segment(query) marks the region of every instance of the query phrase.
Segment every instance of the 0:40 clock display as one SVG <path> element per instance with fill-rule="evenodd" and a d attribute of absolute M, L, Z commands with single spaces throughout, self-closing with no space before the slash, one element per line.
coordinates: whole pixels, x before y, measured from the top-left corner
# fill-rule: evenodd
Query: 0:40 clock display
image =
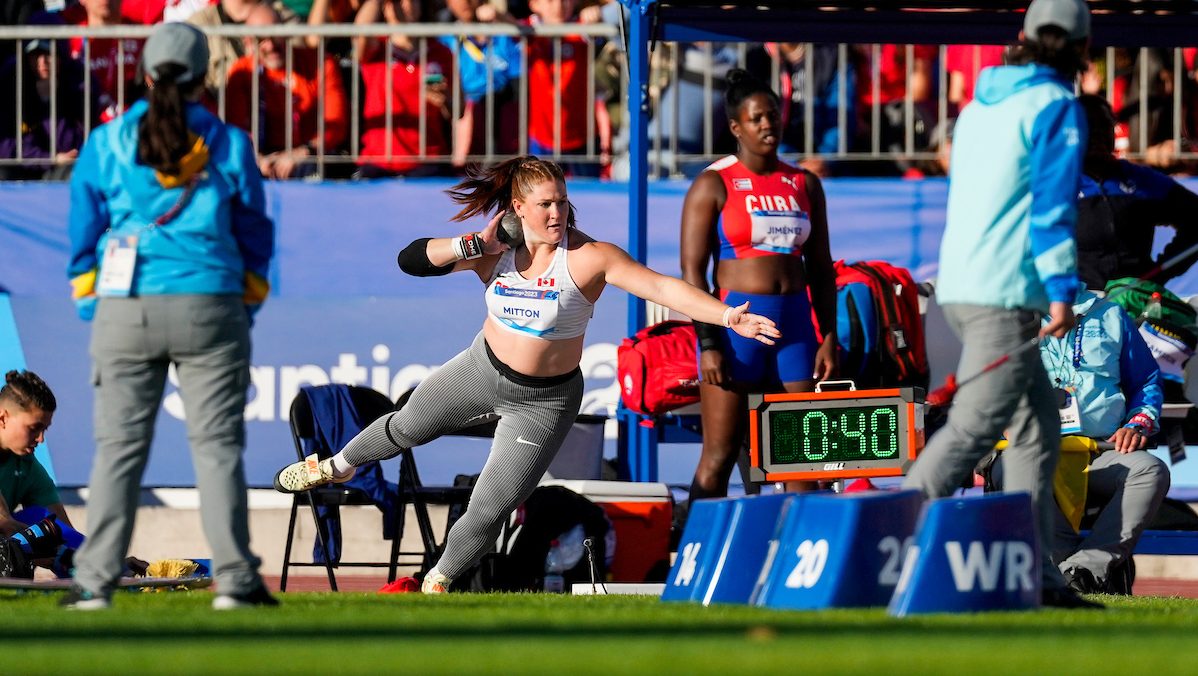
<path fill-rule="evenodd" d="M 784 410 L 770 411 L 767 417 L 770 437 L 770 455 L 774 463 L 851 461 L 866 459 L 892 459 L 898 457 L 899 449 L 898 414 L 897 406 L 835 407 L 801 410 Z"/>

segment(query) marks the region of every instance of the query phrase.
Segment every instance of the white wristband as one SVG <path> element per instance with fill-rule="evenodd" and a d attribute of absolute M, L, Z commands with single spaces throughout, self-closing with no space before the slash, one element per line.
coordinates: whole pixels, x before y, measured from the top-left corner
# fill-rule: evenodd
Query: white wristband
<path fill-rule="evenodd" d="M 723 313 L 721 323 L 726 328 L 731 328 L 730 317 L 733 312 L 735 308 L 728 306 Z"/>
<path fill-rule="evenodd" d="M 483 249 L 481 237 L 475 232 L 452 239 L 451 244 L 452 248 L 455 255 L 458 260 L 472 260 L 483 256 Z"/>

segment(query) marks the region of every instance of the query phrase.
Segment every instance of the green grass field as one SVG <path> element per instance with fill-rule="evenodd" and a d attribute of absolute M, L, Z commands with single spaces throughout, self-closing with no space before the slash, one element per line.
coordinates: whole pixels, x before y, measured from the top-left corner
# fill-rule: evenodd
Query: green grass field
<path fill-rule="evenodd" d="M 1053 610 L 893 619 L 879 609 L 812 612 L 778 611 L 736 606 L 710 607 L 663 603 L 654 598 L 495 594 L 446 596 L 307 593 L 283 594 L 281 608 L 218 613 L 210 611 L 210 593 L 121 593 L 111 611 L 84 613 L 59 610 L 56 594 L 0 592 L 6 674 L 413 673 L 576 674 L 738 674 L 764 670 L 821 673 L 1185 674 L 1198 669 L 1198 600 L 1101 597 L 1111 607 L 1103 612 Z"/>

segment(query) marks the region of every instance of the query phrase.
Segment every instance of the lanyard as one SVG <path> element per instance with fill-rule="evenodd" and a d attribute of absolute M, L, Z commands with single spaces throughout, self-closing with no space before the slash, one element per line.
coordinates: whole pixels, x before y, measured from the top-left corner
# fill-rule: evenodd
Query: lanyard
<path fill-rule="evenodd" d="M 154 220 L 154 226 L 163 226 L 169 223 L 175 219 L 189 202 L 199 184 L 202 172 L 196 172 L 188 181 L 183 192 L 181 193 L 176 202 L 169 210 Z"/>
<path fill-rule="evenodd" d="M 1084 314 L 1078 315 L 1074 329 L 1074 335 L 1073 358 L 1072 362 L 1075 370 L 1081 368 L 1082 358 L 1082 339 L 1083 333 L 1082 328 L 1082 324 L 1084 320 Z"/>
<path fill-rule="evenodd" d="M 1083 335 L 1082 326 L 1084 315 L 1078 315 L 1075 327 L 1071 330 L 1073 334 L 1072 359 L 1073 372 L 1071 374 L 1066 365 L 1068 360 L 1062 348 L 1063 340 L 1048 340 L 1043 344 L 1052 358 L 1055 384 L 1060 385 L 1068 379 L 1071 383 L 1082 364 L 1083 352 L 1082 339 Z"/>

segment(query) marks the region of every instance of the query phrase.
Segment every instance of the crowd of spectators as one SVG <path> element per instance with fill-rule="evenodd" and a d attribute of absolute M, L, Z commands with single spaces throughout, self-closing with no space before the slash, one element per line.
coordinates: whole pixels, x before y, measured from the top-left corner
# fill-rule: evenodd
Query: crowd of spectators
<path fill-rule="evenodd" d="M 255 137 L 263 175 L 270 178 L 415 176 L 459 173 L 469 159 L 528 153 L 559 157 L 572 175 L 620 176 L 623 53 L 618 40 L 474 35 L 421 38 L 398 35 L 351 38 L 211 37 L 207 104 Z M 721 123 L 723 79 L 729 68 L 743 67 L 772 84 L 783 102 L 783 151 L 818 174 L 943 175 L 955 114 L 972 99 L 977 71 L 1002 61 L 1003 46 L 936 45 L 731 44 L 690 43 L 655 50 L 652 66 L 651 163 L 663 174 L 695 174 L 713 157 L 736 150 Z M 89 128 L 112 119 L 144 93 L 138 67 L 143 39 L 77 38 L 68 40 L 25 39 L 21 51 L 0 48 L 0 100 L 14 102 L 0 105 L 0 179 L 64 179 Z M 323 24 L 504 23 L 525 27 L 572 23 L 618 23 L 620 7 L 616 0 L 19 0 L 5 4 L 4 23 L 90 26 L 143 25 L 183 20 L 204 28 L 234 25 Z M 1188 171 L 1189 139 L 1198 137 L 1194 49 L 1183 50 L 1181 78 L 1174 77 L 1174 54 L 1167 50 L 1096 50 L 1081 89 L 1110 99 L 1117 117 L 1117 148 L 1161 170 Z M 1174 95 L 1181 82 L 1180 147 L 1174 139 Z M 945 71 L 945 92 L 940 92 L 940 68 Z"/>

